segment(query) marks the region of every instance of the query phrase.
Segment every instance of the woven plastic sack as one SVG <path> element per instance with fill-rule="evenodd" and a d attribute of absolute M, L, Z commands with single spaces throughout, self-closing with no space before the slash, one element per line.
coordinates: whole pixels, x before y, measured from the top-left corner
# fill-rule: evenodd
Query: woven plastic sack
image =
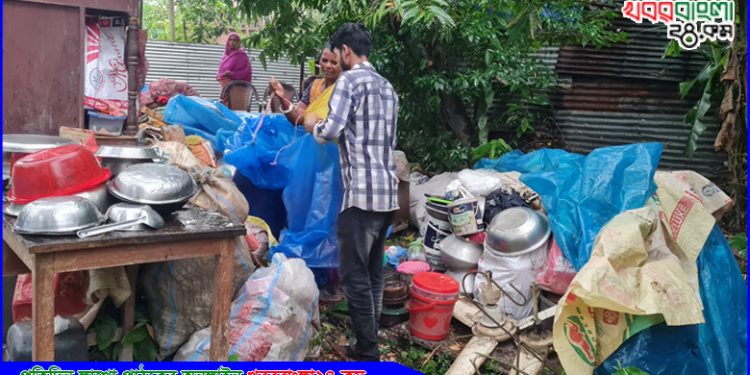
<path fill-rule="evenodd" d="M 224 169 L 205 168 L 199 172 L 191 174 L 199 188 L 198 193 L 189 200 L 198 207 L 221 213 L 236 223 L 241 223 L 246 220 L 249 207 L 248 203 L 244 196 L 233 182 L 231 176 L 224 173 Z"/>
<path fill-rule="evenodd" d="M 158 358 L 162 359 L 176 352 L 190 337 L 194 333 L 210 325 L 214 290 L 214 278 L 216 261 L 214 257 L 203 257 L 142 265 L 139 274 L 139 284 L 143 289 L 154 331 L 154 336 L 160 349 Z M 234 261 L 233 293 L 237 293 L 243 284 L 255 270 L 248 247 L 243 237 L 237 237 Z"/>
<path fill-rule="evenodd" d="M 319 292 L 312 273 L 301 259 L 287 259 L 282 253 L 273 256 L 271 266 L 258 270 L 244 285 L 240 294 L 232 303 L 230 316 L 228 338 L 230 346 L 229 356 L 237 355 L 239 361 L 301 361 L 306 358 L 311 338 L 315 336 L 314 323 L 319 322 L 318 307 Z M 175 356 L 175 361 L 208 361 L 210 349 L 210 327 L 194 334 Z"/>
<path fill-rule="evenodd" d="M 640 333 L 626 341 L 594 372 L 598 375 L 613 374 L 620 365 L 634 366 L 643 370 L 652 375 L 731 374 L 747 374 L 747 285 L 741 274 L 733 253 L 719 226 L 715 225 L 698 257 L 698 270 L 701 300 L 703 304 L 704 324 L 686 326 L 677 326 L 657 325 Z"/>

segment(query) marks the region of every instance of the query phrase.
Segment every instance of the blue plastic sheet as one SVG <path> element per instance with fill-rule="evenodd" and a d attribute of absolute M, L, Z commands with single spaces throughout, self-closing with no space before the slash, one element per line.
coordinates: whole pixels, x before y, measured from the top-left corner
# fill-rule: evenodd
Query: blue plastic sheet
<path fill-rule="evenodd" d="M 270 255 L 280 252 L 287 256 L 304 259 L 309 267 L 316 268 L 338 267 L 338 248 L 336 226 L 343 195 L 343 186 L 340 169 L 338 148 L 334 143 L 319 144 L 311 135 L 305 134 L 298 143 L 298 157 L 292 168 L 293 172 L 288 185 L 284 189 L 283 198 L 287 211 L 288 229 L 282 230 L 280 243 L 271 249 Z"/>
<path fill-rule="evenodd" d="M 683 374 L 747 374 L 747 287 L 742 277 L 730 247 L 719 227 L 715 225 L 698 259 L 701 298 L 704 306 L 705 324 L 679 327 L 671 327 L 661 324 L 640 333 L 628 340 L 596 370 L 596 374 L 602 375 L 614 373 L 618 367 L 636 366 L 652 375 Z"/>
<path fill-rule="evenodd" d="M 244 117 L 245 123 L 231 137 L 225 138 L 224 160 L 234 166 L 255 185 L 260 188 L 275 190 L 285 188 L 288 184 L 299 147 L 291 143 L 299 140 L 305 129 L 295 128 L 282 114 L 262 116 L 262 125 L 260 115 Z"/>
<path fill-rule="evenodd" d="M 336 232 L 336 225 L 343 197 L 343 190 L 337 145 L 330 143 L 320 145 L 300 127 L 293 127 L 283 115 L 264 115 L 262 126 L 258 127 L 260 116 L 248 115 L 243 118 L 245 124 L 230 137 L 226 138 L 225 162 L 237 167 L 238 172 L 247 177 L 257 188 L 271 190 L 283 189 L 283 206 L 279 210 L 286 209 L 287 228 L 281 231 L 279 244 L 271 249 L 269 256 L 280 252 L 289 257 L 304 259 L 310 268 L 338 267 L 338 246 Z"/>
<path fill-rule="evenodd" d="M 164 111 L 164 119 L 167 123 L 185 126 L 202 130 L 215 135 L 221 129 L 234 131 L 243 123 L 242 119 L 233 111 L 220 103 L 216 103 L 197 96 L 186 96 L 179 94 L 170 99 Z"/>
<path fill-rule="evenodd" d="M 555 238 L 563 253 L 576 269 L 580 270 L 589 259 L 597 235 L 603 226 L 618 214 L 626 210 L 640 208 L 656 190 L 653 178 L 661 155 L 662 145 L 657 143 L 643 143 L 600 148 L 585 156 L 554 149 L 543 149 L 525 155 L 519 152 L 511 152 L 494 161 L 485 159 L 479 161 L 474 168 L 492 168 L 502 172 L 517 171 L 522 173 L 521 181 L 539 194 L 547 211 Z"/>

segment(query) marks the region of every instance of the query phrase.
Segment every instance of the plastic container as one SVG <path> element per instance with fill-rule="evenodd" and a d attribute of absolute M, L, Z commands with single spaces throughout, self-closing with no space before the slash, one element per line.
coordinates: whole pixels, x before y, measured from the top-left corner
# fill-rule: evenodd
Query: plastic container
<path fill-rule="evenodd" d="M 97 159 L 91 151 L 81 145 L 67 145 L 34 153 L 22 158 L 15 163 L 13 167 L 11 191 L 8 196 L 10 202 L 18 204 L 26 204 L 38 199 L 47 197 L 73 195 L 95 188 L 108 180 L 111 176 L 110 171 L 102 167 Z"/>
<path fill-rule="evenodd" d="M 57 317 L 55 320 L 55 327 L 54 346 L 55 352 L 54 361 L 80 361 L 84 362 L 89 360 L 86 336 L 86 331 L 79 321 L 74 318 L 63 318 Z M 32 360 L 32 331 L 31 322 L 27 322 L 14 323 L 9 327 L 7 335 L 7 351 L 9 360 L 15 362 Z"/>
<path fill-rule="evenodd" d="M 112 116 L 91 111 L 88 111 L 88 126 L 94 133 L 107 135 L 118 136 L 122 134 L 123 127 L 126 116 Z"/>
<path fill-rule="evenodd" d="M 459 295 L 459 284 L 450 277 L 439 273 L 429 272 L 415 274 L 410 289 L 411 298 L 406 307 L 409 312 L 409 329 L 411 334 L 421 339 L 431 341 L 441 341 L 447 337 L 454 307 Z"/>
<path fill-rule="evenodd" d="M 480 232 L 481 230 L 479 221 L 481 217 L 479 213 L 478 202 L 475 198 L 465 198 L 455 202 L 449 206 L 449 218 L 453 233 L 459 236 L 466 236 Z"/>

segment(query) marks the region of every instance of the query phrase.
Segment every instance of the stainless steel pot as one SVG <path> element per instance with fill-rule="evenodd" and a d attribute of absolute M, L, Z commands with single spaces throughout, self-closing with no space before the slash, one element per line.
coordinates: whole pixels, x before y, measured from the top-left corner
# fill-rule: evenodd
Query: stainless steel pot
<path fill-rule="evenodd" d="M 96 226 L 105 221 L 104 217 L 93 202 L 84 198 L 73 196 L 42 198 L 25 205 L 19 214 L 14 229 L 17 233 L 39 235 L 66 235 L 73 234 L 78 230 Z"/>
<path fill-rule="evenodd" d="M 197 184 L 189 174 L 178 168 L 170 165 L 151 163 L 144 163 L 130 166 L 108 183 L 108 190 L 115 197 L 128 203 L 143 204 L 151 205 L 160 214 L 165 215 L 183 207 L 187 202 L 198 190 Z"/>
<path fill-rule="evenodd" d="M 482 245 L 474 243 L 456 235 L 450 235 L 441 241 L 437 246 L 441 252 L 441 257 L 448 269 L 456 271 L 467 271 L 477 267 L 480 258 L 483 250 Z"/>
<path fill-rule="evenodd" d="M 488 250 L 509 255 L 519 255 L 532 252 L 547 243 L 552 231 L 546 217 L 530 208 L 522 207 L 513 207 L 502 211 L 495 216 L 486 231 L 486 235 L 485 246 Z"/>

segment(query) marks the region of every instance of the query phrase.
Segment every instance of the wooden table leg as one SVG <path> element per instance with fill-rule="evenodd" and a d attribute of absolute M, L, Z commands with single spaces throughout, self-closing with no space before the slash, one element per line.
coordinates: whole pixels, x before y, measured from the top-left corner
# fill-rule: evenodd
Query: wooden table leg
<path fill-rule="evenodd" d="M 33 295 L 32 304 L 32 361 L 54 361 L 54 307 L 55 303 L 54 292 L 54 276 L 53 259 L 54 255 L 36 255 L 33 261 L 32 278 L 32 291 Z"/>
<path fill-rule="evenodd" d="M 128 298 L 123 307 L 123 327 L 122 325 L 123 338 L 134 328 L 136 292 L 136 287 L 138 271 L 138 265 L 133 265 L 131 266 L 126 266 L 126 271 L 131 291 L 131 296 Z M 131 362 L 133 359 L 133 348 L 132 344 L 122 346 L 124 347 L 119 359 L 120 361 Z"/>
<path fill-rule="evenodd" d="M 232 287 L 234 263 L 235 239 L 222 240 L 222 249 L 221 254 L 217 256 L 217 266 L 215 271 L 213 301 L 211 328 L 210 361 L 227 361 L 228 357 L 229 347 L 227 338 L 228 334 L 228 323 L 230 311 L 232 295 Z"/>

